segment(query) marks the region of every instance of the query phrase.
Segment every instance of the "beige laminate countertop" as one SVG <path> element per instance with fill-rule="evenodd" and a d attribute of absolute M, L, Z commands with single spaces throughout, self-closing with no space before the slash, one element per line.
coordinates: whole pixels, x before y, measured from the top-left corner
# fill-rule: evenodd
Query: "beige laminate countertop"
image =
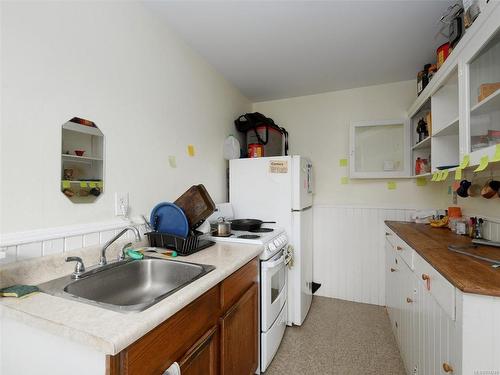
<path fill-rule="evenodd" d="M 4 317 L 14 319 L 23 323 L 89 346 L 106 355 L 115 355 L 190 303 L 261 253 L 263 246 L 242 244 L 219 243 L 190 256 L 177 258 L 182 261 L 214 265 L 216 269 L 142 312 L 125 314 L 104 309 L 94 306 L 42 293 L 38 293 L 23 299 L 5 298 L 0 298 L 0 308 Z"/>

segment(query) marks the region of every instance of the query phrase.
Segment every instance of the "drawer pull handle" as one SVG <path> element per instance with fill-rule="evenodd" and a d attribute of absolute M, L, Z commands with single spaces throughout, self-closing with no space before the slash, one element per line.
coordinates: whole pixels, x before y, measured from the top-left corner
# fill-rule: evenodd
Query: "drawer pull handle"
<path fill-rule="evenodd" d="M 396 272 L 397 270 L 393 268 L 390 268 L 390 272 Z"/>
<path fill-rule="evenodd" d="M 401 251 L 404 249 L 400 246 L 396 246 L 396 250 Z"/>
<path fill-rule="evenodd" d="M 447 373 L 453 373 L 453 367 L 452 367 L 447 363 L 443 363 L 442 368 L 443 366 L 443 370 Z"/>
<path fill-rule="evenodd" d="M 406 300 L 407 303 L 413 303 L 414 302 L 413 299 L 407 297 Z"/>
<path fill-rule="evenodd" d="M 426 283 L 426 286 L 427 290 L 430 290 L 430 276 L 427 274 L 422 274 L 422 281 L 423 279 Z"/>

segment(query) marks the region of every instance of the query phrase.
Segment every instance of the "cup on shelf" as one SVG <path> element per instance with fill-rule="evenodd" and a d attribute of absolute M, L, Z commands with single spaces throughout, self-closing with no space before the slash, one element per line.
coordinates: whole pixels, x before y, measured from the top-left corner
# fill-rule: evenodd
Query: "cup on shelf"
<path fill-rule="evenodd" d="M 500 187 L 500 181 L 491 180 L 487 181 L 481 190 L 481 196 L 484 198 L 489 199 L 493 197 L 499 193 Z"/>
<path fill-rule="evenodd" d="M 78 156 L 83 156 L 85 152 L 84 150 L 74 150 L 75 154 Z"/>
<path fill-rule="evenodd" d="M 460 183 L 460 185 L 457 190 L 457 195 L 463 198 L 465 198 L 469 196 L 468 194 L 468 190 L 471 185 L 472 185 L 470 181 L 466 180 L 462 180 Z"/>

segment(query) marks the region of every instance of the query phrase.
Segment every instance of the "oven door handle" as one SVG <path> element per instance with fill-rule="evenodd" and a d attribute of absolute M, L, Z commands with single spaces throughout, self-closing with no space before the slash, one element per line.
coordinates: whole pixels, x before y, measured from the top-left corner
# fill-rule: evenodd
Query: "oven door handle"
<path fill-rule="evenodd" d="M 264 269 L 268 270 L 276 268 L 282 264 L 284 264 L 285 258 L 285 257 L 283 254 L 278 260 L 270 262 L 263 262 L 262 264 Z"/>

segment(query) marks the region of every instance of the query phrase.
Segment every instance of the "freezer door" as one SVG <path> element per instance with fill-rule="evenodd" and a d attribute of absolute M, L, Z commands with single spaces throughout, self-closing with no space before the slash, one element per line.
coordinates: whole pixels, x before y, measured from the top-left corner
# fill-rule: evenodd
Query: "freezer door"
<path fill-rule="evenodd" d="M 289 309 L 288 322 L 297 325 L 302 324 L 309 310 L 312 300 L 313 259 L 313 221 L 312 208 L 308 208 L 301 211 L 294 211 L 292 215 L 292 220 L 293 224 L 292 231 L 292 245 L 294 249 L 294 266 L 289 270 L 288 281 L 288 303 Z"/>
<path fill-rule="evenodd" d="M 292 156 L 292 162 L 293 166 L 292 171 L 293 188 L 292 197 L 292 210 L 300 210 L 312 206 L 313 182 L 313 173 L 312 162 L 307 158 L 299 156 Z"/>
<path fill-rule="evenodd" d="M 233 207 L 235 218 L 252 218 L 267 221 L 277 221 L 279 226 L 289 230 L 291 226 L 292 166 L 291 157 L 271 157 L 236 159 L 230 161 L 230 201 Z"/>

